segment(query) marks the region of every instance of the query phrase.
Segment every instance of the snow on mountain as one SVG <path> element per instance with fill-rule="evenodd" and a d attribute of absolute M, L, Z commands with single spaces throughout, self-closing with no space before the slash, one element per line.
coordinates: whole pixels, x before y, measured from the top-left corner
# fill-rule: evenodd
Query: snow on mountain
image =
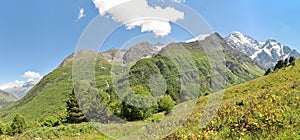
<path fill-rule="evenodd" d="M 297 51 L 292 49 L 287 46 L 285 46 L 273 39 L 269 39 L 265 42 L 260 42 L 250 37 L 239 32 L 234 32 L 229 35 L 229 36 L 225 38 L 225 41 L 233 48 L 241 52 L 242 52 L 248 56 L 253 60 L 262 66 L 266 68 L 269 68 L 274 67 L 278 60 L 285 59 L 291 56 L 298 58 L 300 57 L 300 55 Z"/>

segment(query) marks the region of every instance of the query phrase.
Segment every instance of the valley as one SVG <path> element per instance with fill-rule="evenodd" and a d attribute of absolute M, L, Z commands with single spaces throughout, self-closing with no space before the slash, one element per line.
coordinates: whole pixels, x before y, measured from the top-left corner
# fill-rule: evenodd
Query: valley
<path fill-rule="evenodd" d="M 295 62 L 295 66 L 291 66 L 272 72 L 264 77 L 265 68 L 246 55 L 230 46 L 219 34 L 215 33 L 186 42 L 173 43 L 160 47 L 144 42 L 136 45 L 128 50 L 121 50 L 113 49 L 100 53 L 88 50 L 83 50 L 75 52 L 66 58 L 59 66 L 40 81 L 20 100 L 6 93 L 4 99 L 11 101 L 17 101 L 10 104 L 3 102 L 5 107 L 1 109 L 0 116 L 4 133 L 0 138 L 11 139 L 32 139 L 36 138 L 49 139 L 102 139 L 119 138 L 146 133 L 159 139 L 205 139 L 260 138 L 294 138 L 299 137 L 299 133 L 295 133 L 299 128 L 299 99 L 300 93 L 299 89 L 300 61 Z M 222 87 L 221 83 L 213 83 L 212 79 L 215 75 L 223 77 L 226 87 L 222 104 L 215 117 L 203 128 L 198 127 L 202 117 L 202 112 L 210 96 L 217 95 L 220 91 L 212 89 L 214 84 Z M 192 73 L 182 74 L 175 61 L 165 56 L 180 46 L 184 47 L 189 53 L 195 64 L 198 76 Z M 213 76 L 211 70 L 212 66 L 205 51 L 208 46 L 213 50 L 221 49 L 225 56 L 224 67 L 216 70 Z M 26 123 L 26 129 L 21 133 L 9 136 L 10 132 L 11 121 L 16 118 L 16 114 L 21 115 Z M 79 78 L 78 83 L 74 83 L 74 72 L 89 76 L 89 72 L 86 68 L 94 64 L 94 81 L 88 81 Z M 180 125 L 181 120 L 185 123 L 176 130 L 166 131 L 167 137 L 161 137 L 156 122 L 166 122 L 165 127 L 173 128 Z M 129 77 L 116 73 L 120 71 L 111 71 L 115 67 L 120 68 L 125 62 L 131 66 L 128 71 Z M 185 115 L 180 110 L 184 106 L 190 105 L 195 102 L 195 108 L 190 108 L 191 113 L 185 121 L 179 118 Z M 150 97 L 151 101 L 137 98 L 122 88 L 128 81 L 135 95 Z M 73 122 L 68 119 L 72 113 L 75 118 L 82 114 L 91 122 Z M 197 77 L 199 85 L 182 85 L 183 80 L 191 77 Z M 74 111 L 81 105 L 82 111 L 72 112 L 69 105 L 71 98 L 75 97 L 74 93 L 79 92 L 75 95 L 81 99 L 76 103 L 71 102 Z M 139 108 L 123 101 L 141 102 L 145 105 L 150 105 L 150 108 Z M 157 129 L 151 133 L 141 129 L 149 125 Z M 188 66 L 192 63 L 185 61 L 180 61 L 182 66 Z M 117 116 L 129 122 L 125 123 L 114 118 Z M 118 86 L 114 81 L 113 76 L 118 78 Z M 125 91 L 123 95 L 118 94 L 118 90 Z M 120 59 L 113 59 L 119 55 L 124 56 Z M 102 99 L 102 103 L 98 104 L 97 99 Z M 110 136 L 104 136 L 103 131 Z M 189 91 L 198 91 L 197 94 Z M 293 135 L 287 135 L 292 131 Z M 167 85 L 163 86 L 164 81 Z"/>

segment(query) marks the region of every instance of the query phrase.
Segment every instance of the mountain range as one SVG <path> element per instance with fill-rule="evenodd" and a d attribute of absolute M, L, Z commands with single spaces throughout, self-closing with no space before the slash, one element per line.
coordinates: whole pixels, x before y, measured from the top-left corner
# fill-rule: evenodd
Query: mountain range
<path fill-rule="evenodd" d="M 296 58 L 300 58 L 300 53 L 293 49 L 280 43 L 273 39 L 269 39 L 265 42 L 261 42 L 251 37 L 240 32 L 232 32 L 228 37 L 224 38 L 227 43 L 233 48 L 243 53 L 248 56 L 253 60 L 263 67 L 266 68 L 273 68 L 277 62 L 277 61 L 286 59 L 287 58 L 292 56 Z"/>
<path fill-rule="evenodd" d="M 196 66 L 199 71 L 200 85 L 199 95 L 202 96 L 210 92 L 210 86 L 219 83 L 212 83 L 211 78 L 215 75 L 222 75 L 226 83 L 226 86 L 230 86 L 245 82 L 263 75 L 264 72 L 261 67 L 256 65 L 250 58 L 229 46 L 218 33 L 209 35 L 202 39 L 197 39 L 190 42 L 182 42 L 169 44 L 164 47 L 161 45 L 151 45 L 150 43 L 142 42 L 125 51 L 121 50 L 112 49 L 104 53 L 100 53 L 88 50 L 83 50 L 74 53 L 69 56 L 53 71 L 44 77 L 21 99 L 1 111 L 0 115 L 3 121 L 11 120 L 15 113 L 25 116 L 27 121 L 42 120 L 50 116 L 57 118 L 65 116 L 66 110 L 66 102 L 70 93 L 72 93 L 73 88 L 72 75 L 72 67 L 73 57 L 77 61 L 82 62 L 83 65 L 89 65 L 90 62 L 96 59 L 92 57 L 97 55 L 95 69 L 95 79 L 96 85 L 91 83 L 81 88 L 89 90 L 98 89 L 100 96 L 104 98 L 110 110 L 117 114 L 123 102 L 115 96 L 115 91 L 111 77 L 112 60 L 112 56 L 118 52 L 123 53 L 123 62 L 128 63 L 135 61 L 132 65 L 132 69 L 129 70 L 130 78 L 125 78 L 121 81 L 129 80 L 131 86 L 136 87 L 142 86 L 149 91 L 149 80 L 153 74 L 160 74 L 166 77 L 166 80 L 173 85 L 167 87 L 166 92 L 171 95 L 174 100 L 182 101 L 193 95 L 184 95 L 188 97 L 178 99 L 178 93 L 180 90 L 180 85 L 179 80 L 175 80 L 178 76 L 177 68 L 167 59 L 161 56 L 181 46 L 190 52 L 192 58 L 195 62 Z M 216 68 L 217 72 L 212 75 L 210 72 L 210 63 L 203 47 L 214 49 L 218 49 L 222 48 L 225 56 L 225 69 Z M 78 67 L 83 74 L 86 74 L 84 67 Z M 181 65 L 190 65 L 186 62 Z M 186 75 L 193 77 L 195 75 Z M 148 53 L 151 55 L 144 55 Z"/>
<path fill-rule="evenodd" d="M 122 50 L 112 49 L 101 53 L 89 50 L 81 50 L 70 55 L 54 70 L 45 76 L 37 83 L 28 83 L 28 87 L 35 85 L 24 97 L 17 101 L 18 97 L 6 92 L 0 91 L 0 120 L 6 124 L 12 121 L 16 113 L 24 116 L 26 123 L 31 124 L 20 137 L 27 139 L 42 138 L 48 139 L 77 137 L 83 140 L 87 137 L 107 139 L 94 128 L 95 123 L 67 124 L 51 127 L 40 126 L 40 124 L 51 123 L 58 120 L 64 120 L 67 115 L 68 109 L 67 105 L 70 101 L 70 96 L 76 89 L 84 94 L 76 95 L 91 104 L 96 103 L 90 94 L 95 93 L 100 96 L 108 110 L 115 115 L 120 116 L 125 104 L 116 93 L 116 88 L 124 86 L 124 82 L 128 82 L 131 88 L 143 92 L 135 94 L 149 95 L 159 101 L 161 95 L 167 94 L 176 102 L 178 106 L 185 105 L 189 99 L 193 99 L 194 94 L 189 93 L 190 90 L 199 89 L 197 85 L 182 85 L 185 79 L 191 78 L 200 84 L 199 97 L 196 107 L 184 125 L 169 135 L 166 139 L 229 139 L 237 137 L 255 139 L 269 137 L 272 132 L 272 137 L 295 138 L 299 129 L 299 80 L 300 64 L 299 60 L 292 66 L 273 72 L 266 76 L 262 76 L 264 72 L 263 68 L 255 58 L 254 54 L 260 55 L 256 50 L 262 49 L 262 52 L 266 52 L 267 47 L 273 57 L 289 57 L 294 51 L 277 43 L 273 40 L 268 40 L 264 44 L 254 40 L 241 39 L 245 35 L 235 32 L 245 44 L 233 47 L 233 43 L 240 44 L 230 39 L 221 37 L 218 33 L 207 35 L 201 35 L 188 41 L 168 44 L 151 44 L 147 42 L 138 43 L 130 48 Z M 223 102 L 212 121 L 202 129 L 199 128 L 199 120 L 203 119 L 202 112 L 210 96 L 218 95 L 218 90 L 211 89 L 221 81 L 212 81 L 213 76 L 222 76 L 226 86 Z M 133 133 L 139 128 L 153 122 L 169 117 L 161 113 L 157 113 L 143 121 L 136 121 L 123 124 L 128 134 Z M 168 57 L 169 55 L 180 56 L 179 53 L 189 54 L 195 63 L 198 76 L 190 70 L 185 72 L 188 74 L 181 74 L 177 62 L 185 68 L 189 68 L 191 64 L 185 57 Z M 162 76 L 167 84 L 162 93 L 157 94 L 152 91 L 152 86 L 163 86 L 162 84 L 156 85 L 151 85 L 150 81 L 154 78 L 160 79 L 156 75 Z M 210 60 L 207 51 L 218 52 L 220 49 L 225 54 L 224 67 L 215 64 L 215 60 Z M 91 81 L 77 77 L 78 82 L 82 82 L 83 86 L 75 87 L 73 73 L 95 79 Z M 117 132 L 109 126 L 108 132 L 117 138 L 124 132 Z M 128 76 L 118 73 L 125 70 L 124 64 L 129 64 Z M 101 117 L 111 117 L 111 113 L 96 112 Z M 84 112 L 86 116 L 94 113 L 93 108 L 82 109 L 91 112 Z M 94 73 L 89 73 L 88 66 L 92 66 Z M 182 46 L 187 52 L 177 52 Z M 112 127 L 119 126 L 119 122 L 113 122 Z M 180 112 L 175 112 L 177 116 L 187 115 Z M 121 85 L 116 85 L 113 78 L 117 78 L 117 82 Z M 120 71 L 115 71 L 111 68 L 120 68 Z M 212 73 L 211 69 L 216 69 Z M 200 77 L 198 79 L 192 77 Z"/>
<path fill-rule="evenodd" d="M 256 40 L 251 37 L 240 32 L 234 31 L 228 37 L 223 38 L 227 44 L 234 49 L 243 53 L 250 58 L 264 69 L 273 68 L 278 60 L 285 59 L 292 56 L 299 59 L 300 55 L 296 50 L 292 49 L 287 46 L 282 45 L 273 39 L 268 39 L 267 41 L 263 42 Z M 120 50 L 113 48 L 101 53 L 101 54 L 108 62 L 112 62 L 114 57 L 116 60 L 116 55 L 121 55 L 125 57 L 123 59 L 125 63 L 135 60 L 138 60 L 144 58 L 151 58 L 160 52 L 166 45 L 158 43 L 153 45 L 147 42 L 142 42 L 133 46 L 127 50 L 126 49 Z M 24 97 L 28 92 L 38 82 L 32 81 L 28 81 L 13 87 L 8 87 L 2 90 L 6 92 L 12 93 L 20 99 Z M 189 43 L 201 40 L 205 40 L 206 36 L 207 37 L 211 35 L 201 35 L 196 37 L 185 42 L 185 43 Z M 72 56 L 68 57 L 61 65 L 64 65 L 64 63 L 69 63 L 66 61 L 72 61 Z"/>

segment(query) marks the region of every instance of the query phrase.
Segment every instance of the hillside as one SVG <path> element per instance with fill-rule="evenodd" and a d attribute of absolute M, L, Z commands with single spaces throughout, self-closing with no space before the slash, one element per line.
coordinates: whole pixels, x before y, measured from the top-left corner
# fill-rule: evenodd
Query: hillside
<path fill-rule="evenodd" d="M 0 112 L 1 118 L 4 122 L 11 120 L 16 113 L 23 115 L 29 121 L 39 121 L 51 116 L 58 118 L 64 118 L 66 111 L 66 102 L 70 93 L 71 93 L 73 88 L 72 77 L 72 58 L 82 61 L 84 65 L 96 60 L 92 57 L 97 55 L 95 71 L 96 87 L 100 96 L 109 100 L 105 103 L 114 114 L 120 114 L 120 108 L 122 101 L 115 96 L 115 91 L 112 86 L 112 82 L 110 74 L 111 72 L 111 62 L 97 52 L 82 50 L 84 51 L 77 52 L 71 55 L 62 62 L 60 66 L 52 72 L 44 77 L 25 97 Z M 201 46 L 203 45 L 223 47 L 226 59 L 226 68 L 227 74 L 221 71 L 219 74 L 224 75 L 225 79 L 229 86 L 244 82 L 256 78 L 263 74 L 263 71 L 258 67 L 246 56 L 230 48 L 218 34 L 212 34 L 204 40 L 193 42 L 183 44 L 184 47 L 191 52 L 192 56 L 196 63 L 199 71 L 200 71 L 199 76 L 202 81 L 200 95 L 203 95 L 209 91 L 210 82 L 209 79 L 209 63 Z M 152 63 L 156 61 L 166 61 L 165 65 L 171 68 L 173 64 L 164 60 L 157 55 L 153 58 L 143 59 L 137 62 L 135 66 L 132 67 L 131 71 L 136 71 L 132 73 L 130 81 L 132 83 L 144 83 L 140 82 L 133 77 L 142 77 L 137 71 L 144 72 L 149 70 L 150 74 L 155 74 L 150 67 L 143 67 L 143 61 L 152 61 L 151 65 L 158 68 L 157 63 Z M 169 71 L 156 71 L 163 75 L 172 75 L 177 72 L 175 68 Z M 173 87 L 169 87 L 167 93 L 172 94 L 173 100 L 177 100 L 174 95 L 178 94 Z M 161 52 L 165 51 L 169 48 L 176 47 L 177 45 L 183 45 L 181 43 L 173 43 L 164 48 Z M 89 88 L 96 89 L 91 82 L 89 85 L 82 88 L 89 91 Z M 86 73 L 85 68 L 81 67 L 83 73 Z M 136 86 L 141 85 L 145 87 L 145 84 L 136 84 Z M 132 48 L 130 52 L 136 53 L 140 51 L 132 51 Z M 127 52 L 125 56 L 130 56 Z"/>
<path fill-rule="evenodd" d="M 249 139 L 300 139 L 299 129 L 300 130 L 300 81 L 300 60 L 298 60 L 295 66 L 288 67 L 257 79 L 226 89 L 222 105 L 214 119 L 204 128 L 199 128 L 199 123 L 201 119 L 202 111 L 206 102 L 209 97 L 200 98 L 194 111 L 185 124 L 167 138 L 165 139 L 238 139 L 236 138 Z"/>
<path fill-rule="evenodd" d="M 165 139 L 241 139 L 299 139 L 300 135 L 299 131 L 300 127 L 300 103 L 300 60 L 298 60 L 295 66 L 291 66 L 274 72 L 270 74 L 242 84 L 231 87 L 225 90 L 224 100 L 223 101 L 221 107 L 212 122 L 209 123 L 206 127 L 202 128 L 199 127 L 199 123 L 201 119 L 202 111 L 209 97 L 209 96 L 200 97 L 192 114 L 184 125 L 179 128 Z M 50 136 L 54 139 L 63 134 L 55 135 L 57 131 L 68 131 L 72 132 L 74 128 L 87 129 L 88 125 L 84 124 L 78 126 L 64 126 L 53 128 L 38 128 L 23 134 L 28 138 L 35 138 L 32 136 L 41 136 L 41 135 Z M 83 139 L 110 139 L 94 131 L 94 127 L 90 127 L 92 134 L 89 133 L 79 136 Z M 127 126 L 129 127 L 141 125 L 146 122 L 138 122 Z M 130 133 L 134 127 L 133 128 L 124 130 L 125 132 L 117 133 L 120 135 L 126 133 Z M 59 137 L 62 139 L 73 139 L 70 137 Z"/>
<path fill-rule="evenodd" d="M 10 93 L 5 92 L 0 90 L 0 109 L 3 107 L 8 105 L 15 101 L 19 100 L 18 99 L 17 97 Z"/>

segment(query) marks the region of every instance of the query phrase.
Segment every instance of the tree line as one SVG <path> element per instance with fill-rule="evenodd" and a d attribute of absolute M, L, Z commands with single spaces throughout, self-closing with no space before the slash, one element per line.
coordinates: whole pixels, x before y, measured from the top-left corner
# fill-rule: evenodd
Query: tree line
<path fill-rule="evenodd" d="M 267 69 L 264 75 L 267 75 L 274 71 L 278 70 L 276 69 L 280 69 L 290 66 L 294 66 L 295 64 L 296 59 L 292 56 L 288 58 L 287 58 L 284 60 L 279 60 L 276 64 L 273 69 L 269 68 Z"/>

